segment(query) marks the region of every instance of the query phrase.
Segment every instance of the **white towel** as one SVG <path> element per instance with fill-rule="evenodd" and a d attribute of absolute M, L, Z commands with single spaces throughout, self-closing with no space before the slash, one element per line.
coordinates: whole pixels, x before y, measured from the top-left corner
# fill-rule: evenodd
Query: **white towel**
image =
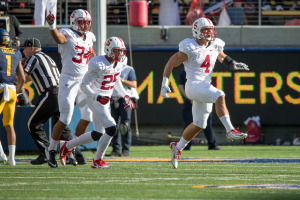
<path fill-rule="evenodd" d="M 9 92 L 7 84 L 6 86 L 5 84 L 3 93 L 4 97 L 4 101 L 9 101 L 10 100 L 9 96 Z"/>

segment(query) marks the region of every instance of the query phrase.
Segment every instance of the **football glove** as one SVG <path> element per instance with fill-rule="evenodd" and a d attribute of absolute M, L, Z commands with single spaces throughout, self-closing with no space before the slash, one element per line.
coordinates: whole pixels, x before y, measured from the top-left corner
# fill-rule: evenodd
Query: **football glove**
<path fill-rule="evenodd" d="M 106 96 L 102 96 L 98 95 L 97 97 L 97 101 L 98 101 L 103 105 L 107 104 L 110 100 L 110 98 Z"/>
<path fill-rule="evenodd" d="M 53 25 L 54 23 L 55 17 L 51 12 L 50 10 L 49 13 L 49 14 L 46 18 L 46 20 L 49 25 Z"/>
<path fill-rule="evenodd" d="M 165 98 L 169 98 L 169 95 L 168 97 L 167 92 L 171 92 L 171 90 L 168 85 L 168 78 L 167 77 L 163 77 L 163 80 L 161 90 L 161 95 Z"/>
<path fill-rule="evenodd" d="M 244 70 L 249 71 L 249 67 L 244 63 L 240 63 L 235 61 L 233 61 L 235 71 L 236 70 Z"/>
<path fill-rule="evenodd" d="M 126 103 L 122 103 L 126 106 L 124 107 L 125 109 L 128 108 L 131 110 L 135 108 L 135 105 L 131 99 L 127 94 L 124 98 L 125 102 Z"/>

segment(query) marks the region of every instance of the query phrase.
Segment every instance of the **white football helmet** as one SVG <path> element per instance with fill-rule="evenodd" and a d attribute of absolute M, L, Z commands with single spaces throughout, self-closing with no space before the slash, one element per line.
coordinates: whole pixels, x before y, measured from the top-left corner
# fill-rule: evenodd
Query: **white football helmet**
<path fill-rule="evenodd" d="M 126 51 L 127 51 L 124 43 L 122 39 L 118 37 L 111 37 L 106 40 L 104 47 L 105 54 L 109 57 L 113 58 L 115 62 L 124 62 L 124 61 L 126 57 Z"/>
<path fill-rule="evenodd" d="M 73 11 L 70 17 L 70 22 L 71 28 L 75 31 L 77 31 L 83 34 L 85 34 L 91 30 L 92 26 L 92 19 L 89 13 L 85 10 L 81 9 L 76 9 L 78 10 Z M 83 21 L 87 21 L 90 23 L 86 26 L 83 27 L 85 28 L 81 28 L 80 24 L 85 22 Z"/>
<path fill-rule="evenodd" d="M 210 19 L 206 18 L 197 18 L 199 19 L 195 20 L 192 26 L 193 37 L 197 38 L 198 39 L 203 39 L 209 41 L 214 41 L 216 37 L 217 33 L 216 32 L 215 27 L 211 21 Z M 212 32 L 207 29 L 209 29 L 213 28 Z"/>

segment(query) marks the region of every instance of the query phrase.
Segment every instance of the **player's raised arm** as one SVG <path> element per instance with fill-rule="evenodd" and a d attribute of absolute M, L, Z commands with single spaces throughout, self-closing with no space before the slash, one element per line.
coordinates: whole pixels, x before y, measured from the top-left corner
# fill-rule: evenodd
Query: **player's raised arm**
<path fill-rule="evenodd" d="M 49 15 L 46 18 L 46 20 L 49 26 L 50 32 L 53 38 L 57 44 L 63 44 L 63 43 L 67 42 L 67 40 L 65 36 L 59 32 L 58 31 L 54 22 L 56 21 L 55 16 L 50 12 L 52 11 L 49 11 Z"/>

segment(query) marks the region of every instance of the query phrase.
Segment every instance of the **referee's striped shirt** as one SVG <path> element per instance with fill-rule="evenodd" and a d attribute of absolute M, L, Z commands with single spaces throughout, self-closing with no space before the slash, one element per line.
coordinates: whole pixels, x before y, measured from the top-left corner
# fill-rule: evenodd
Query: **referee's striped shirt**
<path fill-rule="evenodd" d="M 49 88 L 54 86 L 58 86 L 59 80 L 59 73 L 58 69 L 54 60 L 47 55 L 41 51 L 39 51 L 30 57 L 26 62 L 25 67 L 24 65 L 24 70 L 30 77 L 39 95 L 40 95 L 44 92 Z"/>

